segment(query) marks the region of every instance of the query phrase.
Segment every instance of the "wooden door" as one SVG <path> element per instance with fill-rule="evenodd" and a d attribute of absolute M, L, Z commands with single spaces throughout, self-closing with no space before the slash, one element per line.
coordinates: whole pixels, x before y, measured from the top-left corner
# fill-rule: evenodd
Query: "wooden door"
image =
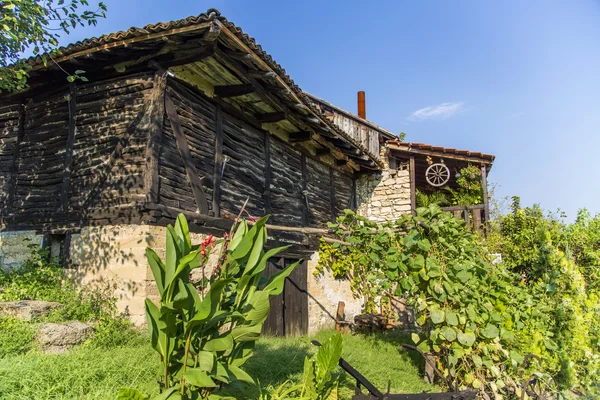
<path fill-rule="evenodd" d="M 308 308 L 307 277 L 306 262 L 301 262 L 285 281 L 284 289 L 281 294 L 270 298 L 271 308 L 270 313 L 263 327 L 263 334 L 277 336 L 293 336 L 306 334 L 308 330 Z M 270 277 L 298 260 L 283 258 L 269 260 L 265 272 L 265 277 Z"/>

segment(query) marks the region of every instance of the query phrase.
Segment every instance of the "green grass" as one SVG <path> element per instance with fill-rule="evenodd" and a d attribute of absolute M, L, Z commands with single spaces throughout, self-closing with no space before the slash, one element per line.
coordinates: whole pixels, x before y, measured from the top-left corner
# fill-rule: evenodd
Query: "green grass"
<path fill-rule="evenodd" d="M 108 400 L 116 399 L 116 394 L 121 387 L 132 387 L 148 394 L 157 394 L 155 377 L 158 367 L 157 356 L 148 345 L 135 340 L 130 345 L 118 348 L 102 349 L 85 346 L 62 355 L 44 355 L 34 351 L 24 355 L 0 357 L 0 398 L 8 400 L 51 400 L 65 399 Z M 401 343 L 411 342 L 409 338 L 400 334 L 387 333 L 370 336 L 344 336 L 344 346 L 343 357 L 355 367 L 381 390 L 385 392 L 389 378 L 393 392 L 404 393 L 416 393 L 426 390 L 430 391 L 437 389 L 424 383 L 418 367 L 420 361 L 417 356 L 398 349 Z M 276 387 L 287 380 L 298 381 L 302 374 L 304 358 L 314 352 L 314 347 L 310 343 L 311 338 L 263 338 L 257 344 L 255 356 L 246 363 L 246 370 L 266 388 L 270 386 Z M 341 399 L 350 399 L 353 393 L 354 380 L 341 371 Z M 255 399 L 260 391 L 255 387 L 247 387 L 230 393 L 241 399 Z M 313 338 L 324 341 L 334 332 L 322 332 Z"/>

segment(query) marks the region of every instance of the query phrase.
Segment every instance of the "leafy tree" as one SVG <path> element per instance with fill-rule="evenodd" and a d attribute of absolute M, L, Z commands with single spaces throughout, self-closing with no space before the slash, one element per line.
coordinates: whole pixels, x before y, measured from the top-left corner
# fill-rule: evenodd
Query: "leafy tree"
<path fill-rule="evenodd" d="M 90 9 L 88 0 L 0 0 L 0 90 L 9 92 L 20 90 L 26 87 L 31 66 L 21 59 L 24 52 L 31 49 L 34 55 L 40 54 L 44 63 L 52 62 L 54 56 L 59 54 L 56 49 L 61 32 L 67 34 L 77 26 L 96 25 L 99 18 L 105 18 L 106 7 L 101 1 L 95 10 Z M 75 74 L 65 71 L 69 82 L 81 77 L 82 70 Z"/>

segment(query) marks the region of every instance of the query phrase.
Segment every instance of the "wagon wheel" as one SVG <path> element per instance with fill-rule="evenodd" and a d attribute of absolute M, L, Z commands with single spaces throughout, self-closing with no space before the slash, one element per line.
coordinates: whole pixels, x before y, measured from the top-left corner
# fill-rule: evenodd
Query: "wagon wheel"
<path fill-rule="evenodd" d="M 425 176 L 427 181 L 431 186 L 438 187 L 445 185 L 449 181 L 450 177 L 450 172 L 448 168 L 445 164 L 441 163 L 437 163 L 429 166 L 425 172 Z"/>

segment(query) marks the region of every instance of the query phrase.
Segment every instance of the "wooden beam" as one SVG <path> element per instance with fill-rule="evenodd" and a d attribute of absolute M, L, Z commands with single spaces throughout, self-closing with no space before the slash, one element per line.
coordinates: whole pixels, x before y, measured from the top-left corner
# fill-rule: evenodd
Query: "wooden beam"
<path fill-rule="evenodd" d="M 306 155 L 302 153 L 301 158 L 302 182 L 301 181 L 302 187 L 302 192 L 301 196 L 302 204 L 302 220 L 304 226 L 309 226 L 309 220 L 308 197 L 308 175 L 307 166 Z"/>
<path fill-rule="evenodd" d="M 146 163 L 144 177 L 144 189 L 146 197 L 146 202 L 154 203 L 158 203 L 159 189 L 160 182 L 159 177 L 159 156 L 162 143 L 163 131 L 164 109 L 164 102 L 166 90 L 166 70 L 160 68 L 154 75 L 152 94 L 150 101 L 150 127 L 147 136 L 147 144 L 145 157 Z"/>
<path fill-rule="evenodd" d="M 416 179 L 415 162 L 415 158 L 411 154 L 409 161 L 410 186 L 410 193 L 411 209 L 411 213 L 415 216 L 416 204 Z"/>
<path fill-rule="evenodd" d="M 205 42 L 214 42 L 219 36 L 221 32 L 221 26 L 218 24 L 213 22 L 210 26 L 208 30 L 204 32 L 202 40 Z"/>
<path fill-rule="evenodd" d="M 488 225 L 490 221 L 489 204 L 488 194 L 487 179 L 487 168 L 485 164 L 481 164 L 481 181 L 483 193 L 484 209 L 484 217 L 486 225 Z"/>
<path fill-rule="evenodd" d="M 248 75 L 254 78 L 261 79 L 274 79 L 278 76 L 272 71 L 252 70 L 248 70 Z"/>
<path fill-rule="evenodd" d="M 312 132 L 310 131 L 298 131 L 300 132 L 295 132 L 289 133 L 289 141 L 292 143 L 304 142 L 309 141 L 312 139 Z"/>
<path fill-rule="evenodd" d="M 272 123 L 279 122 L 286 119 L 286 114 L 283 112 L 271 112 L 273 113 L 268 113 L 257 115 L 254 117 L 261 123 Z"/>
<path fill-rule="evenodd" d="M 235 60 L 252 60 L 253 58 L 251 54 L 249 53 L 236 51 L 228 50 L 224 50 L 223 53 L 229 57 Z"/>
<path fill-rule="evenodd" d="M 253 85 L 249 84 L 238 84 L 236 85 L 222 85 L 214 86 L 214 93 L 219 97 L 224 98 L 235 97 L 244 95 L 255 92 Z"/>
<path fill-rule="evenodd" d="M 73 155 L 73 149 L 76 126 L 76 104 L 77 88 L 75 83 L 71 83 L 69 91 L 68 110 L 69 119 L 68 124 L 68 133 L 66 145 L 64 166 L 63 179 L 61 190 L 61 200 L 60 211 L 66 211 L 68 203 L 68 195 L 72 173 Z"/>
<path fill-rule="evenodd" d="M 202 214 L 208 214 L 208 203 L 203 189 L 201 180 L 195 167 L 193 159 L 186 139 L 182 129 L 180 120 L 177 114 L 175 106 L 171 98 L 167 93 L 165 96 L 165 106 L 166 112 L 171 124 L 181 158 L 185 167 L 186 173 L 193 192 L 198 210 Z"/>
<path fill-rule="evenodd" d="M 320 148 L 316 149 L 316 155 L 319 156 L 326 155 L 331 153 L 331 149 L 327 147 L 322 147 L 324 148 Z"/>
<path fill-rule="evenodd" d="M 270 133 L 266 131 L 264 133 L 264 144 L 265 166 L 265 184 L 263 194 L 263 198 L 265 209 L 265 214 L 271 214 L 272 210 L 271 203 L 271 193 L 270 189 L 271 185 L 271 153 L 270 144 L 271 140 Z"/>
<path fill-rule="evenodd" d="M 17 179 L 18 167 L 18 163 L 20 156 L 20 145 L 23 140 L 25 129 L 25 123 L 26 109 L 24 105 L 19 105 L 19 119 L 17 135 L 17 140 L 15 144 L 15 149 L 13 154 L 13 158 L 11 166 L 9 191 L 8 194 L 8 210 L 12 210 L 16 194 Z"/>
<path fill-rule="evenodd" d="M 221 185 L 223 166 L 223 156 L 222 152 L 223 144 L 223 114 L 220 105 L 217 104 L 216 108 L 215 119 L 216 123 L 215 124 L 215 145 L 214 166 L 213 189 L 213 194 L 212 207 L 215 217 L 220 217 L 221 212 L 220 211 Z"/>

